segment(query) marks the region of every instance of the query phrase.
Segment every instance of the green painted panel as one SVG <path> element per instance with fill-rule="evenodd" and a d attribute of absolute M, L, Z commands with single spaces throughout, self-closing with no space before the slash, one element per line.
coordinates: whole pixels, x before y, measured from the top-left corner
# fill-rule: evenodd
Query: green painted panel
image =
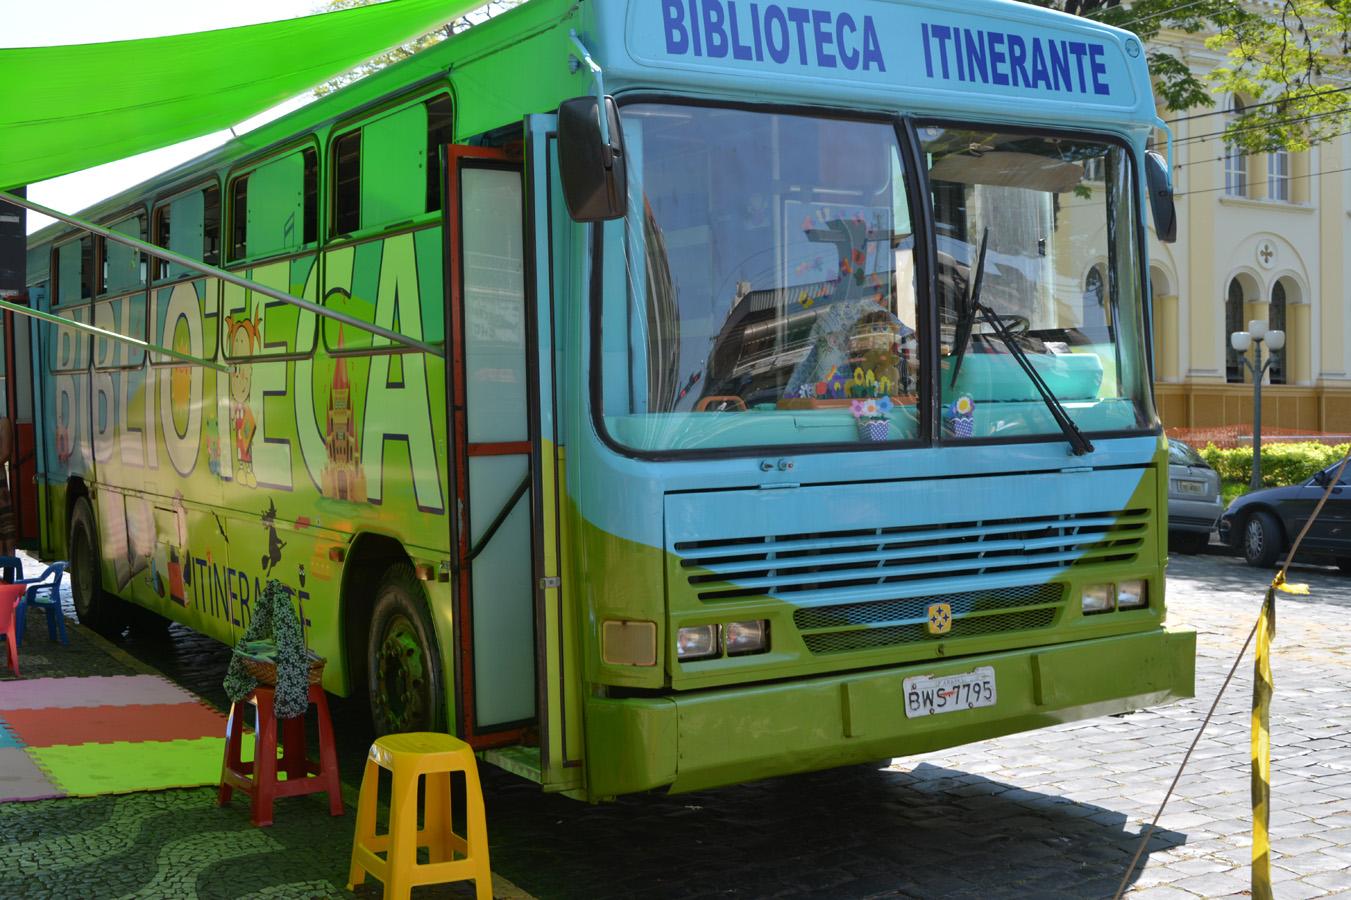
<path fill-rule="evenodd" d="M 420 103 L 368 123 L 362 128 L 361 173 L 361 228 L 366 229 L 406 220 L 426 212 L 427 175 L 426 171 L 427 115 L 425 106 Z"/>

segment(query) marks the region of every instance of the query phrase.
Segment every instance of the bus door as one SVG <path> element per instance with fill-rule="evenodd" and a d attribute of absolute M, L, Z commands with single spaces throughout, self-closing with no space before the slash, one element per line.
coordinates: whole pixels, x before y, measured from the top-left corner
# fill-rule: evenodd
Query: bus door
<path fill-rule="evenodd" d="M 36 481 L 36 437 L 33 398 L 33 373 L 30 338 L 32 333 L 31 320 L 7 311 L 3 315 L 3 328 L 0 332 L 0 350 L 3 354 L 3 413 L 10 418 L 13 431 L 12 457 L 0 463 L 0 485 L 6 468 L 12 497 L 16 546 L 35 550 L 38 545 L 38 511 Z"/>
<path fill-rule="evenodd" d="M 540 536 L 535 512 L 538 427 L 534 318 L 526 304 L 526 259 L 523 169 L 518 155 L 491 148 L 452 146 L 446 148 L 451 359 L 448 367 L 456 509 L 451 523 L 456 595 L 456 679 L 460 734 L 475 748 L 536 743 L 536 555 Z M 536 771 L 539 764 L 528 758 L 521 765 Z"/>
<path fill-rule="evenodd" d="M 567 559 L 565 530 L 560 526 L 565 479 L 566 424 L 556 399 L 564 395 L 560 379 L 565 369 L 562 355 L 568 323 L 566 297 L 583 295 L 573 281 L 581 277 L 579 269 L 568 262 L 576 258 L 585 228 L 572 222 L 563 203 L 557 163 L 556 115 L 539 114 L 526 117 L 527 191 L 527 242 L 534 252 L 527 255 L 533 310 L 538 339 L 531 348 L 536 355 L 539 425 L 537 482 L 541 499 L 537 505 L 536 608 L 538 686 L 542 780 L 549 789 L 561 791 L 583 788 L 581 708 L 583 701 L 583 680 L 573 675 L 579 671 L 575 604 L 569 602 L 578 586 L 563 582 L 561 560 Z"/>

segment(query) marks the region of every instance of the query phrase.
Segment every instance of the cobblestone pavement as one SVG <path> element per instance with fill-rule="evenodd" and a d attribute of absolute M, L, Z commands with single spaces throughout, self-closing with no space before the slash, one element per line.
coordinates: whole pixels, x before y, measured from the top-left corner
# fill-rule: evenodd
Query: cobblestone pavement
<path fill-rule="evenodd" d="M 921 756 L 674 797 L 638 796 L 595 807 L 540 793 L 537 787 L 487 766 L 483 770 L 492 856 L 496 896 L 555 900 L 765 898 L 895 898 L 899 900 L 1089 900 L 1113 897 L 1205 714 L 1255 621 L 1270 573 L 1253 570 L 1234 557 L 1176 557 L 1169 569 L 1170 618 L 1198 629 L 1197 698 L 1171 707 L 1063 726 Z M 211 788 L 0 805 L 0 898 L 330 898 L 354 896 L 344 889 L 353 814 L 331 819 L 321 797 L 279 800 L 275 825 L 261 830 L 249 827 L 246 798 L 217 809 Z M 1290 580 L 1310 583 L 1311 596 L 1280 595 L 1274 653 L 1272 873 L 1280 900 L 1351 899 L 1351 579 L 1328 568 L 1298 566 Z M 1133 900 L 1202 900 L 1247 896 L 1250 858 L 1249 724 L 1252 670 L 1251 650 L 1236 674 L 1125 890 Z M 169 655 L 127 635 L 111 646 L 76 628 L 55 668 L 118 675 L 144 665 L 139 655 L 205 696 L 217 689 L 225 658 L 220 649 L 178 632 Z M 357 703 L 337 703 L 346 802 L 353 807 L 364 732 Z M 59 653 L 36 640 L 22 658 L 26 675 L 45 674 L 37 658 Z M 414 898 L 471 896 L 459 887 L 415 891 Z M 373 884 L 355 896 L 378 897 Z M 46 636 L 40 621 L 29 632 Z"/>

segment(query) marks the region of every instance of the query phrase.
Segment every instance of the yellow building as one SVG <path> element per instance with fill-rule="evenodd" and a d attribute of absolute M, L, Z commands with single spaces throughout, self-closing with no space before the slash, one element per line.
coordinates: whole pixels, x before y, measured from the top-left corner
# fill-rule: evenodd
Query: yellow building
<path fill-rule="evenodd" d="M 1351 318 L 1348 314 L 1348 291 L 1351 287 L 1351 144 L 1345 135 L 1308 151 L 1250 155 L 1229 150 L 1221 138 L 1227 117 L 1251 99 L 1217 95 L 1215 107 L 1179 113 L 1160 111 L 1174 134 L 1174 182 L 1178 212 L 1178 240 L 1172 245 L 1150 238 L 1150 277 L 1154 298 L 1155 373 L 1157 405 L 1166 428 L 1202 428 L 1253 423 L 1253 377 L 1230 346 L 1229 335 L 1256 318 L 1287 334 L 1286 344 L 1265 377 L 1262 389 L 1262 427 L 1312 432 L 1351 433 Z M 1203 37 L 1168 31 L 1159 35 L 1154 46 L 1174 53 L 1199 75 L 1220 64 L 1223 56 L 1204 47 Z"/>

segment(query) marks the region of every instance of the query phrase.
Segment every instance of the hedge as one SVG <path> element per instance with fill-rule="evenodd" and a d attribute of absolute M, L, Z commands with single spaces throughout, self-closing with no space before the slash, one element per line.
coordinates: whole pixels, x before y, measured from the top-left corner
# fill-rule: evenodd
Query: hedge
<path fill-rule="evenodd" d="M 1262 449 L 1262 486 L 1267 487 L 1295 484 L 1305 481 L 1324 468 L 1340 461 L 1351 448 L 1351 444 L 1344 443 L 1334 446 L 1311 442 L 1264 445 Z M 1204 448 L 1198 448 L 1198 452 L 1220 475 L 1222 481 L 1249 485 L 1252 473 L 1252 448 L 1221 449 L 1209 444 Z M 1351 462 L 1347 471 L 1351 474 Z"/>

